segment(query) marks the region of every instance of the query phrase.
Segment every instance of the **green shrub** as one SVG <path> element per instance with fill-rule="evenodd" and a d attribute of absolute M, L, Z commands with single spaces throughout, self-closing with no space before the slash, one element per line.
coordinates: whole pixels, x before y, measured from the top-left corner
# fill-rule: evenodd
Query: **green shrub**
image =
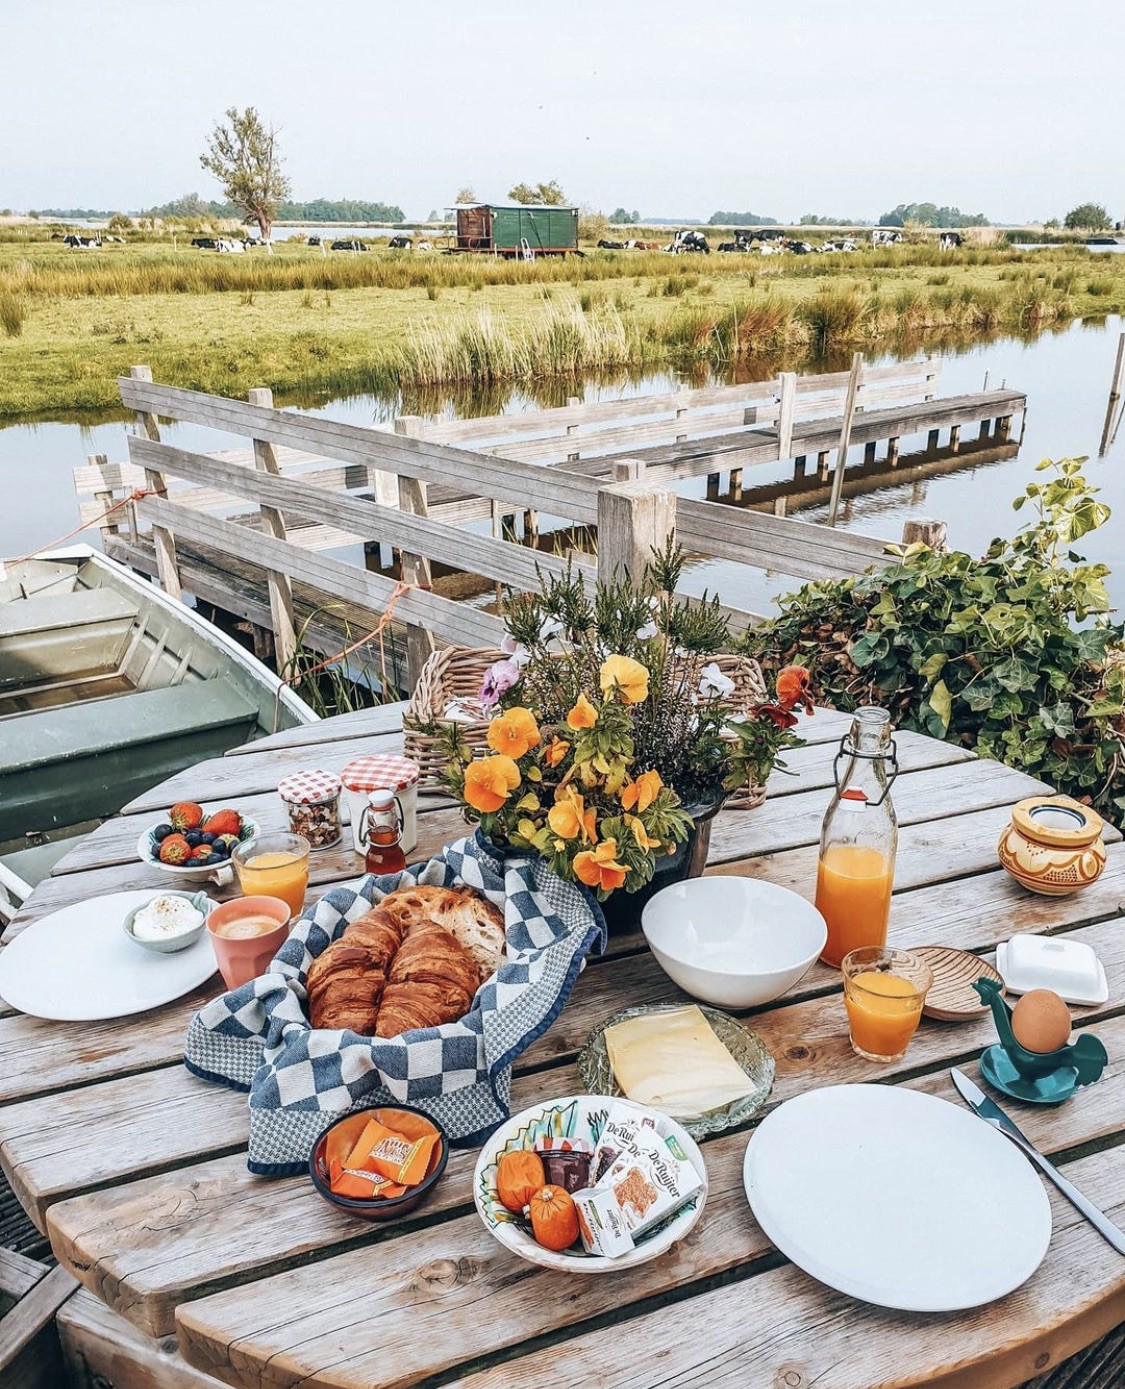
<path fill-rule="evenodd" d="M 1125 664 L 1115 655 L 1125 643 L 1125 627 L 1110 620 L 1104 565 L 1083 563 L 1072 545 L 1108 520 L 1109 512 L 1082 474 L 1083 458 L 1040 463 L 1053 477 L 1029 485 L 1014 507 L 1032 506 L 1036 516 L 1010 540 L 995 539 L 981 560 L 958 551 L 938 552 L 922 545 L 897 549 L 889 568 L 846 580 L 811 583 L 779 601 L 780 615 L 747 635 L 746 647 L 769 671 L 794 661 L 810 668 L 819 700 L 847 711 L 867 702 L 886 706 L 898 726 L 948 740 L 1046 780 L 1119 822 L 1125 820 Z"/>

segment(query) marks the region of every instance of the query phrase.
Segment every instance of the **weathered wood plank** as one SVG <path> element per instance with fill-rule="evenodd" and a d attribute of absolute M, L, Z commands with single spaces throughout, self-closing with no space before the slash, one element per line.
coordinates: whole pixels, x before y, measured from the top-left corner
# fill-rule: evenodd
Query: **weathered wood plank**
<path fill-rule="evenodd" d="M 319 744 L 343 741 L 349 738 L 399 732 L 407 705 L 406 701 L 396 701 L 326 718 L 314 723 L 287 729 L 228 750 L 226 757 L 256 755 L 261 752 L 300 746 L 310 748 Z"/>
<path fill-rule="evenodd" d="M 62 1304 L 77 1289 L 77 1282 L 68 1271 L 56 1266 L 44 1275 L 0 1321 L 0 1373 L 6 1377 L 10 1374 L 18 1357 L 30 1347 L 34 1339 L 49 1328 L 56 1313 Z"/>
<path fill-rule="evenodd" d="M 219 1382 L 186 1364 L 179 1355 L 174 1338 L 158 1343 L 138 1331 L 88 1293 L 80 1290 L 58 1311 L 57 1326 L 71 1389 L 219 1389 Z"/>

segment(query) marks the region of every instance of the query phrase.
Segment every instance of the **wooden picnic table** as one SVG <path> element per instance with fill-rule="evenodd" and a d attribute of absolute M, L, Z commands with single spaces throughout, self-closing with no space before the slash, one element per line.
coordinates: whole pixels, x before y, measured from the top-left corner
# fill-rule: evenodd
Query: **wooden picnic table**
<path fill-rule="evenodd" d="M 469 1187 L 476 1151 L 458 1150 L 428 1203 L 394 1226 L 368 1226 L 327 1206 L 304 1177 L 266 1182 L 246 1172 L 247 1097 L 195 1079 L 178 1063 L 190 1014 L 220 987 L 217 977 L 192 996 L 144 1016 L 94 1024 L 52 1024 L 12 1013 L 0 1017 L 0 1161 L 23 1205 L 82 1287 L 59 1313 L 64 1348 L 81 1384 L 197 1389 L 220 1382 L 257 1389 L 455 1384 L 461 1389 L 722 1385 L 767 1389 L 864 1389 L 875 1385 L 1014 1386 L 1044 1372 L 1116 1325 L 1125 1313 L 1125 1262 L 1051 1189 L 1055 1229 L 1046 1261 L 1026 1285 L 997 1304 L 954 1316 L 892 1314 L 833 1293 L 787 1262 L 766 1241 L 742 1194 L 744 1130 L 705 1143 L 711 1195 L 695 1232 L 662 1258 L 618 1276 L 555 1275 L 518 1260 L 490 1237 L 474 1212 Z M 1125 896 L 1125 848 L 1115 834 L 1102 880 L 1074 897 L 1050 898 L 1026 894 L 997 865 L 994 845 L 1015 801 L 1043 787 L 1025 775 L 916 734 L 898 735 L 902 774 L 893 793 L 902 826 L 890 936 L 896 946 L 944 942 L 987 954 L 1014 930 L 1067 933 L 1098 948 L 1111 984 L 1108 1004 L 1081 1013 L 1081 1024 L 1096 1018 L 1111 1059 L 1104 1079 L 1056 1110 L 1009 1105 L 1028 1135 L 1110 1214 L 1125 1213 L 1125 933 L 1118 919 Z M 401 705 L 294 729 L 191 768 L 141 796 L 64 857 L 9 929 L 8 937 L 57 907 L 114 890 L 167 887 L 167 878 L 135 858 L 137 832 L 181 797 L 235 805 L 268 830 L 284 825 L 275 785 L 284 772 L 317 765 L 336 770 L 357 753 L 399 747 Z M 823 1084 L 880 1080 L 956 1100 L 947 1069 L 957 1063 L 976 1076 L 976 1057 L 993 1036 L 989 1019 L 957 1024 L 924 1021 L 903 1062 L 876 1068 L 850 1052 L 838 973 L 818 964 L 788 996 L 747 1018 L 777 1059 L 773 1104 Z M 849 720 L 820 710 L 761 809 L 723 812 L 714 823 L 709 871 L 760 876 L 811 896 L 835 744 Z M 635 934 L 616 936 L 580 979 L 560 1020 L 520 1059 L 513 1082 L 513 1109 L 580 1090 L 574 1057 L 593 1027 L 625 1005 L 682 999 Z M 456 807 L 436 795 L 423 799 L 418 855 L 428 854 L 464 830 Z M 348 845 L 313 854 L 311 894 L 356 876 L 361 866 Z"/>

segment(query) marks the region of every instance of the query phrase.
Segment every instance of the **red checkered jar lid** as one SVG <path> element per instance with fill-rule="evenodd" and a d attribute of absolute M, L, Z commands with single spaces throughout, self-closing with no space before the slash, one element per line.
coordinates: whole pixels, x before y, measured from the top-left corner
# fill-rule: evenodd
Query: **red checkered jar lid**
<path fill-rule="evenodd" d="M 298 805 L 310 805 L 322 803 L 338 796 L 341 788 L 340 776 L 321 770 L 314 769 L 297 772 L 283 778 L 278 784 L 278 794 L 286 803 Z"/>
<path fill-rule="evenodd" d="M 345 766 L 341 775 L 344 786 L 353 791 L 366 792 L 382 788 L 400 791 L 408 788 L 420 779 L 420 765 L 411 759 L 392 755 L 370 755 L 354 759 Z"/>

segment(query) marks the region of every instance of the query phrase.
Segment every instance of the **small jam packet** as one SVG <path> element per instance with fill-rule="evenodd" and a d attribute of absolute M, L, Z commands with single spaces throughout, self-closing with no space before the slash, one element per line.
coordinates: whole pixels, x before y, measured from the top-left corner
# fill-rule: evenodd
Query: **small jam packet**
<path fill-rule="evenodd" d="M 652 1140 L 636 1152 L 620 1155 L 597 1186 L 611 1192 L 627 1229 L 634 1240 L 678 1210 L 703 1187 L 705 1181 L 676 1143 L 653 1134 Z"/>
<path fill-rule="evenodd" d="M 417 1185 L 425 1178 L 433 1151 L 439 1140 L 436 1132 L 421 1135 L 413 1140 L 371 1118 L 346 1159 L 343 1167 L 377 1174 L 389 1181 L 404 1186 Z"/>
<path fill-rule="evenodd" d="M 394 1184 L 376 1172 L 344 1167 L 331 1174 L 330 1187 L 334 1194 L 355 1199 L 367 1199 L 378 1198 L 389 1199 L 403 1195 L 409 1189 L 405 1186 Z"/>

